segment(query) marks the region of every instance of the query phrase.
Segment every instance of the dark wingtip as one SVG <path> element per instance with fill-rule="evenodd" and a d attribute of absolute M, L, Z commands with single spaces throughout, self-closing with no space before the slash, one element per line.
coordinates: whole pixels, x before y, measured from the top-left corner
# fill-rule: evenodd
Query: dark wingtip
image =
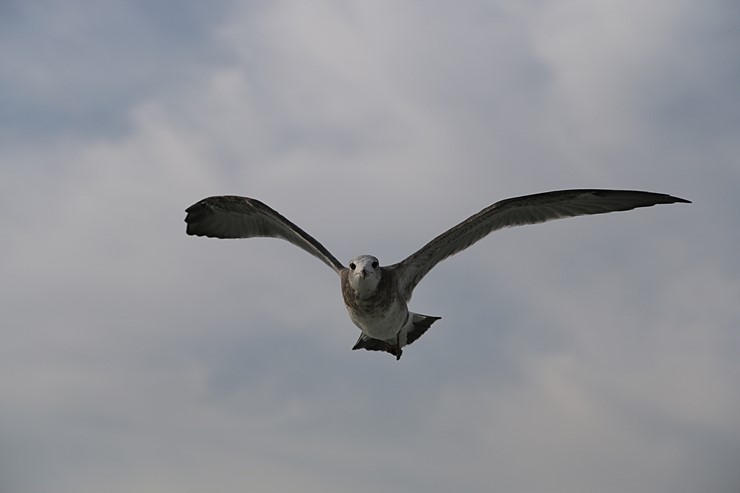
<path fill-rule="evenodd" d="M 188 224 L 186 228 L 186 234 L 192 236 L 207 236 L 203 233 L 198 231 L 196 226 L 193 224 Z"/>
<path fill-rule="evenodd" d="M 186 230 L 186 235 L 199 236 L 203 236 L 204 234 L 198 230 L 197 224 L 206 214 L 205 208 L 201 201 L 189 207 L 185 210 L 186 216 L 184 219 L 187 225 Z"/>
<path fill-rule="evenodd" d="M 657 203 L 692 203 L 689 200 L 674 196 L 667 194 L 658 194 L 656 193 L 654 194 L 662 197 L 666 200 L 660 201 Z"/>
<path fill-rule="evenodd" d="M 600 189 L 596 189 L 590 190 L 586 189 L 585 191 L 594 195 L 604 197 L 620 194 L 635 194 L 636 196 L 649 197 L 654 200 L 654 205 L 660 204 L 683 203 L 693 203 L 689 200 L 663 193 L 634 190 L 622 190 Z"/>

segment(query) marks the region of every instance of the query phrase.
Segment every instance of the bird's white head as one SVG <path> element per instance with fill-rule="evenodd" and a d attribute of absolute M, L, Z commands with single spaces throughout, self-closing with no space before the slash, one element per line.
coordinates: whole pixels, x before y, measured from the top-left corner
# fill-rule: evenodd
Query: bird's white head
<path fill-rule="evenodd" d="M 378 259 L 370 255 L 362 255 L 352 259 L 349 263 L 349 282 L 354 289 L 360 292 L 370 292 L 374 291 L 380 281 L 381 271 Z"/>

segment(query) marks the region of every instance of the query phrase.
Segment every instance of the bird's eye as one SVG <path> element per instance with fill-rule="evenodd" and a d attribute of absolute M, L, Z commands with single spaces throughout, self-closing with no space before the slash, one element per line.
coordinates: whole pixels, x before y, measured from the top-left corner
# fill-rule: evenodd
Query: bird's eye
<path fill-rule="evenodd" d="M 378 268 L 379 264 L 378 261 L 373 261 L 372 264 L 372 268 L 374 269 Z"/>
<path fill-rule="evenodd" d="M 356 267 L 355 263 L 353 262 L 352 261 L 349 265 L 350 269 L 354 271 Z"/>

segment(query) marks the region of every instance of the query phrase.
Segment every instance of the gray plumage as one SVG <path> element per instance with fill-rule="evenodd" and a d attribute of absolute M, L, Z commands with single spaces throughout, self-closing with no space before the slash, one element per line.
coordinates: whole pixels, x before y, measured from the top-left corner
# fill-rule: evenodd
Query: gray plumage
<path fill-rule="evenodd" d="M 190 235 L 229 239 L 237 238 L 266 237 L 281 238 L 303 249 L 321 260 L 338 273 L 345 267 L 327 249 L 296 225 L 270 207 L 256 199 L 237 196 L 214 196 L 202 200 L 186 209 L 186 233 Z"/>
<path fill-rule="evenodd" d="M 432 317 L 409 312 L 407 306 L 415 287 L 434 266 L 446 258 L 460 252 L 494 231 L 507 227 L 539 223 L 555 219 L 628 210 L 656 205 L 690 201 L 664 194 L 638 191 L 593 189 L 579 189 L 541 193 L 502 200 L 486 208 L 438 236 L 401 262 L 380 268 L 377 258 L 366 255 L 355 257 L 346 268 L 319 242 L 275 210 L 255 199 L 236 196 L 216 196 L 201 200 L 186 210 L 187 235 L 226 238 L 272 237 L 281 238 L 301 248 L 325 263 L 340 276 L 343 298 L 350 317 L 362 332 L 353 349 L 384 350 L 400 358 L 403 346 L 410 344 L 428 329 L 440 317 Z"/>

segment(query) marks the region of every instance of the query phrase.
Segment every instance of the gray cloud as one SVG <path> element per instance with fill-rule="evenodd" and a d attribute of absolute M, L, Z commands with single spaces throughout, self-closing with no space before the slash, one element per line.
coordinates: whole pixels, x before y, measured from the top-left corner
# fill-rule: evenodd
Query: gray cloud
<path fill-rule="evenodd" d="M 222 21 L 228 3 L 214 4 L 207 9 L 185 3 L 174 9 L 165 2 L 80 1 L 71 2 L 25 2 L 12 4 L 0 18 L 2 45 L 0 49 L 1 112 L 0 118 L 3 140 L 84 135 L 90 137 L 99 134 L 115 136 L 130 129 L 123 110 L 139 103 L 142 97 L 163 97 L 183 79 L 197 79 L 201 68 L 217 66 L 224 58 L 211 39 L 212 29 Z"/>
<path fill-rule="evenodd" d="M 17 4 L 2 21 L 0 197 L 5 232 L 0 238 L 0 306 L 4 344 L 0 348 L 0 485 L 4 491 L 323 491 L 491 491 L 736 491 L 740 450 L 739 339 L 738 184 L 736 10 L 731 3 L 572 3 L 315 2 L 184 4 L 175 13 L 165 4 L 78 3 L 40 7 Z M 444 318 L 400 360 L 349 350 L 357 335 L 341 305 L 336 278 L 325 266 L 283 241 L 217 241 L 185 237 L 182 209 L 204 196 L 228 192 L 260 197 L 313 234 L 342 260 L 372 252 L 388 263 L 398 261 L 440 232 L 495 200 L 519 194 L 581 186 L 642 188 L 694 199 L 692 206 L 671 206 L 504 231 L 437 267 L 414 294 L 413 309 Z"/>

